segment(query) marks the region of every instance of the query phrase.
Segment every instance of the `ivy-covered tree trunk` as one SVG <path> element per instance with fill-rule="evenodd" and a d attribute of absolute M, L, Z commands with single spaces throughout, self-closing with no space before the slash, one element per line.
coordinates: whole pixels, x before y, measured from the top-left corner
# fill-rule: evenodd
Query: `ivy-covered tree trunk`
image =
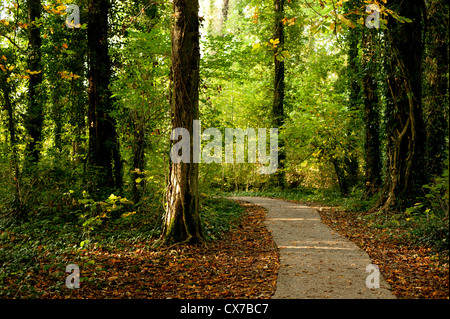
<path fill-rule="evenodd" d="M 122 167 L 115 125 L 115 119 L 111 116 L 112 104 L 111 93 L 109 87 L 111 76 L 111 65 L 108 50 L 108 11 L 110 7 L 110 0 L 89 0 L 88 28 L 88 52 L 89 70 L 88 74 L 89 84 L 89 107 L 88 114 L 89 136 L 89 152 L 88 157 L 90 165 L 100 170 L 102 175 L 96 188 L 110 191 L 112 189 L 121 189 L 122 183 Z"/>
<path fill-rule="evenodd" d="M 274 0 L 275 24 L 275 33 L 274 38 L 280 40 L 277 46 L 274 50 L 275 57 L 274 58 L 274 86 L 273 109 L 273 124 L 274 128 L 280 128 L 284 123 L 284 107 L 285 85 L 285 66 L 284 59 L 281 55 L 281 51 L 283 51 L 285 46 L 284 26 L 282 20 L 284 17 L 284 0 Z M 286 156 L 284 149 L 284 142 L 281 138 L 279 141 L 278 160 L 278 168 L 275 174 L 275 181 L 277 185 L 284 187 L 285 185 L 284 161 Z"/>
<path fill-rule="evenodd" d="M 190 134 L 190 162 L 171 163 L 167 191 L 167 201 L 163 232 L 161 238 L 164 244 L 182 242 L 194 243 L 203 241 L 203 235 L 199 213 L 198 172 L 198 164 L 193 162 L 194 149 L 193 144 L 193 121 L 199 119 L 199 68 L 200 54 L 199 39 L 198 0 L 173 0 L 173 15 L 174 19 L 171 32 L 172 36 L 172 52 L 171 79 L 172 84 L 170 101 L 171 105 L 172 128 L 185 128 Z"/>
<path fill-rule="evenodd" d="M 27 153 L 31 162 L 38 162 L 40 153 L 39 146 L 42 139 L 43 114 L 44 96 L 42 85 L 42 71 L 43 73 L 41 62 L 42 57 L 41 46 L 42 42 L 39 27 L 36 21 L 41 18 L 41 0 L 27 0 L 28 12 L 28 36 L 29 40 L 28 49 L 28 69 L 30 70 L 28 92 L 28 106 L 25 124 L 26 129 L 28 134 Z"/>
<path fill-rule="evenodd" d="M 386 167 L 387 171 L 383 194 L 376 206 L 381 207 L 384 211 L 399 210 L 412 205 L 416 197 L 422 195 L 421 188 L 426 180 L 426 166 L 424 154 L 425 146 L 425 131 L 422 110 L 422 72 L 421 67 L 423 46 L 422 41 L 422 1 L 411 1 L 393 0 L 388 2 L 389 8 L 401 16 L 413 20 L 409 23 L 402 23 L 390 16 L 388 21 L 389 29 L 385 35 L 387 40 L 385 56 L 387 60 L 386 67 L 387 77 L 386 110 L 385 114 L 387 146 L 386 152 L 387 162 Z"/>
<path fill-rule="evenodd" d="M 379 57 L 376 53 L 376 43 L 379 38 L 376 29 L 363 29 L 363 53 L 362 62 L 363 76 L 362 81 L 364 104 L 365 148 L 364 146 L 365 172 L 365 193 L 369 196 L 373 195 L 379 191 L 382 186 L 382 166 L 380 140 L 380 115 L 379 110 L 380 106 L 378 85 L 377 80 L 377 62 Z"/>
<path fill-rule="evenodd" d="M 7 113 L 8 123 L 9 139 L 11 151 L 11 163 L 13 171 L 13 176 L 11 176 L 11 181 L 15 186 L 15 190 L 14 194 L 16 203 L 21 203 L 19 183 L 20 182 L 19 161 L 19 157 L 17 144 L 16 127 L 16 122 L 14 116 L 14 107 L 11 96 L 11 87 L 7 80 L 10 75 L 8 72 L 3 72 L 0 76 L 0 95 L 3 101 L 1 106 L 5 109 Z"/>
<path fill-rule="evenodd" d="M 66 31 L 71 32 L 71 36 L 68 40 L 69 47 L 74 50 L 75 54 L 71 55 L 66 63 L 67 70 L 72 73 L 81 77 L 70 80 L 70 96 L 68 112 L 69 118 L 72 128 L 71 132 L 72 150 L 72 154 L 76 161 L 80 162 L 86 155 L 88 146 L 85 139 L 87 126 L 86 126 L 88 98 L 88 87 L 85 80 L 87 75 L 87 70 L 86 66 L 88 62 L 86 58 L 88 56 L 87 39 L 87 30 L 74 28 Z M 88 8 L 83 9 L 82 3 L 80 3 L 80 23 L 87 22 Z M 88 0 L 84 0 L 86 4 Z"/>
<path fill-rule="evenodd" d="M 448 29 L 449 21 L 449 1 L 435 0 L 429 0 L 427 11 L 426 56 L 424 61 L 425 69 L 426 91 L 424 103 L 426 118 L 427 146 L 426 147 L 428 172 L 432 175 L 438 176 L 442 174 L 444 169 L 444 162 L 445 150 L 449 148 L 445 138 L 448 137 L 449 91 L 448 73 L 449 67 L 448 49 L 449 33 Z"/>

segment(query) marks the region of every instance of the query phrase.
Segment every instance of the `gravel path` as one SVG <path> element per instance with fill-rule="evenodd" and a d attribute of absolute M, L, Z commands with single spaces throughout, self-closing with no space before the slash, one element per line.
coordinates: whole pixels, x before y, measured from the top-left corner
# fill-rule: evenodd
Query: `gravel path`
<path fill-rule="evenodd" d="M 366 273 L 366 267 L 372 263 L 367 253 L 323 223 L 318 212 L 307 206 L 274 199 L 258 197 L 230 197 L 233 199 L 245 201 L 262 206 L 267 210 L 267 218 L 265 222 L 280 250 L 280 268 L 278 274 L 276 291 L 272 298 L 277 299 L 321 299 L 325 298 L 338 299 L 391 299 L 395 298 L 385 280 L 379 275 L 379 288 L 367 288 L 366 281 L 369 276 L 369 284 L 376 285 L 376 273 L 372 270 Z"/>

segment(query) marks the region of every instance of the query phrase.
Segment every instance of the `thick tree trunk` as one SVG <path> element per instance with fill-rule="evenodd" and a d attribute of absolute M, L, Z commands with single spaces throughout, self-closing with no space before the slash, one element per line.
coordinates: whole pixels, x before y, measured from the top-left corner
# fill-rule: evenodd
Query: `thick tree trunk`
<path fill-rule="evenodd" d="M 422 96 L 422 79 L 421 75 L 422 49 L 422 3 L 418 1 L 407 2 L 400 0 L 393 0 L 388 3 L 390 8 L 402 16 L 411 19 L 412 23 L 400 23 L 390 16 L 388 24 L 386 60 L 388 59 L 386 67 L 387 77 L 386 115 L 387 159 L 387 171 L 383 194 L 376 206 L 382 206 L 383 211 L 396 210 L 401 210 L 413 204 L 416 197 L 422 194 L 421 189 L 426 179 L 426 167 L 424 158 L 425 142 L 425 133 L 421 102 Z"/>
<path fill-rule="evenodd" d="M 193 120 L 199 119 L 199 64 L 200 58 L 199 37 L 198 0 L 174 0 L 173 4 L 174 20 L 172 28 L 172 60 L 171 73 L 172 81 L 171 100 L 172 128 L 185 128 L 190 133 L 190 162 L 171 163 L 168 183 L 166 212 L 162 237 L 163 243 L 171 243 L 184 242 L 195 243 L 203 240 L 203 236 L 199 213 L 198 174 L 198 164 L 193 162 Z"/>
<path fill-rule="evenodd" d="M 108 52 L 108 11 L 110 7 L 110 0 L 89 0 L 89 6 L 88 25 L 89 79 L 89 108 L 88 112 L 89 130 L 89 163 L 100 170 L 103 174 L 97 187 L 103 189 L 121 189 L 122 183 L 122 178 L 121 173 L 122 165 L 120 157 L 115 125 L 115 121 L 109 114 L 112 110 L 112 106 L 111 93 L 109 89 L 111 74 L 110 58 Z"/>
<path fill-rule="evenodd" d="M 42 59 L 41 46 L 42 41 L 41 39 L 39 26 L 36 25 L 35 21 L 41 17 L 41 0 L 27 0 L 28 12 L 29 34 L 28 55 L 28 69 L 34 73 L 29 73 L 28 102 L 28 107 L 25 125 L 29 137 L 29 141 L 27 145 L 27 154 L 31 162 L 38 162 L 40 153 L 39 146 L 42 139 L 43 111 L 44 97 L 42 86 L 42 74 L 41 57 Z"/>
<path fill-rule="evenodd" d="M 81 77 L 80 78 L 70 80 L 70 95 L 69 120 L 72 126 L 71 134 L 72 138 L 72 155 L 77 161 L 81 161 L 86 155 L 87 147 L 85 137 L 87 128 L 86 123 L 88 99 L 88 89 L 86 83 L 87 70 L 86 66 L 87 62 L 86 58 L 88 54 L 87 43 L 87 30 L 79 29 L 72 29 L 68 47 L 73 47 L 76 53 L 71 58 L 67 64 L 67 70 Z M 80 21 L 87 21 L 85 10 L 81 10 L 80 13 Z"/>
<path fill-rule="evenodd" d="M 274 128 L 280 128 L 284 123 L 284 107 L 285 85 L 285 65 L 283 59 L 278 59 L 276 54 L 274 60 L 274 87 L 273 110 L 273 122 Z M 283 51 L 285 45 L 284 28 L 282 20 L 284 17 L 284 0 L 274 0 L 275 22 L 275 39 L 279 39 L 279 43 L 276 49 L 274 49 L 274 53 L 281 52 L 280 47 Z M 285 187 L 284 161 L 286 156 L 284 149 L 284 141 L 279 139 L 278 164 L 278 169 L 275 175 L 276 183 L 280 186 Z"/>
<path fill-rule="evenodd" d="M 364 30 L 363 41 L 363 76 L 364 114 L 365 136 L 365 151 L 364 155 L 365 161 L 365 182 L 366 188 L 365 193 L 369 196 L 373 195 L 378 192 L 382 185 L 382 181 L 381 177 L 382 169 L 380 141 L 379 128 L 380 130 L 380 121 L 379 108 L 380 106 L 377 79 L 377 68 L 376 61 L 378 61 L 375 45 L 377 36 L 375 35 L 376 29 L 368 29 Z"/>

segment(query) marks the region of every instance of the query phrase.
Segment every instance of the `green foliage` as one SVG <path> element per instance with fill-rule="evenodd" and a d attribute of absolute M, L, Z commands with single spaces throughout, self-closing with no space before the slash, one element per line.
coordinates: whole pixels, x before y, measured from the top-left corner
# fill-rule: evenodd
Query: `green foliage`
<path fill-rule="evenodd" d="M 65 12 L 60 0 L 44 1 L 42 18 L 36 22 L 42 38 L 42 70 L 28 70 L 28 37 L 29 25 L 26 1 L 2 1 L 2 15 L 0 19 L 0 285 L 9 284 L 11 278 L 25 289 L 33 290 L 33 282 L 27 282 L 30 272 L 54 270 L 55 277 L 61 274 L 73 254 L 77 256 L 102 248 L 112 250 L 137 240 L 160 236 L 165 205 L 169 163 L 171 35 L 170 31 L 173 15 L 170 1 L 137 0 L 113 0 L 110 14 L 109 49 L 112 65 L 111 91 L 114 107 L 109 117 L 115 121 L 120 147 L 125 183 L 122 194 L 115 191 L 99 192 L 95 187 L 96 181 L 105 177 L 86 164 L 89 147 L 88 139 L 87 28 L 88 0 L 68 1 L 80 5 L 82 28 L 67 29 L 64 24 Z M 201 20 L 204 26 L 201 38 L 200 85 L 200 117 L 203 128 L 216 127 L 224 134 L 224 128 L 270 128 L 272 120 L 274 58 L 284 62 L 286 79 L 284 109 L 286 119 L 278 137 L 283 140 L 286 157 L 284 168 L 289 189 L 273 188 L 270 183 L 271 176 L 259 175 L 257 164 L 199 164 L 199 189 L 208 195 L 227 194 L 265 196 L 316 203 L 359 212 L 373 227 L 385 229 L 394 236 L 397 229 L 405 229 L 409 240 L 448 249 L 448 170 L 423 187 L 423 196 L 416 198 L 416 204 L 400 213 L 382 212 L 366 213 L 377 201 L 378 195 L 365 197 L 363 185 L 357 184 L 345 198 L 340 195 L 334 161 L 341 163 L 348 157 L 356 157 L 364 168 L 364 136 L 361 101 L 352 100 L 348 87 L 349 79 L 360 82 L 364 73 L 377 68 L 375 79 L 380 89 L 380 107 L 386 100 L 385 68 L 380 58 L 390 40 L 386 35 L 388 15 L 404 25 L 413 22 L 381 4 L 381 30 L 375 30 L 383 40 L 376 45 L 373 66 L 350 75 L 347 42 L 350 28 L 364 29 L 365 2 L 355 9 L 346 1 L 285 1 L 284 23 L 285 44 L 282 48 L 274 35 L 274 1 L 231 1 L 227 21 L 219 24 L 219 2 L 207 2 L 211 9 Z M 47 97 L 42 103 L 44 120 L 40 161 L 32 165 L 26 162 L 24 149 L 29 140 L 25 127 L 27 119 L 27 91 L 30 75 L 37 72 L 43 75 L 42 89 Z M 433 124 L 435 132 L 448 133 L 448 101 L 432 90 L 437 78 L 448 79 L 448 68 L 431 55 L 424 60 L 426 79 L 424 94 L 424 109 L 427 121 L 443 113 Z M 223 199 L 201 196 L 200 212 L 206 237 L 213 240 L 221 236 L 242 213 L 242 207 Z M 447 24 L 438 22 L 449 18 L 446 10 L 438 11 L 433 33 L 426 35 L 426 52 L 433 53 L 438 43 L 448 41 Z M 441 147 L 448 146 L 448 134 L 433 134 L 429 128 L 429 145 L 438 140 Z M 0 296 L 13 297 L 21 292 L 0 288 Z M 388 114 L 380 112 L 384 125 L 388 125 Z M 444 158 L 445 150 L 438 148 L 436 158 Z M 7 110 L 6 93 L 11 101 L 11 111 Z M 349 15 L 351 8 L 356 12 L 355 22 Z M 364 43 L 359 43 L 358 56 L 362 53 Z M 387 137 L 381 134 L 382 145 Z"/>
<path fill-rule="evenodd" d="M 409 223 L 417 225 L 413 230 L 415 236 L 419 237 L 419 242 L 433 245 L 442 248 L 449 248 L 449 180 L 448 159 L 447 161 L 447 167 L 442 176 L 436 177 L 432 183 L 422 186 L 426 195 L 422 198 L 417 198 L 418 202 L 413 206 L 406 209 L 403 217 Z"/>
<path fill-rule="evenodd" d="M 223 198 L 204 197 L 199 208 L 203 224 L 202 227 L 207 239 L 214 240 L 220 237 L 225 232 L 230 230 L 232 226 L 236 224 L 235 222 L 241 217 L 244 211 L 243 207 L 236 203 Z"/>

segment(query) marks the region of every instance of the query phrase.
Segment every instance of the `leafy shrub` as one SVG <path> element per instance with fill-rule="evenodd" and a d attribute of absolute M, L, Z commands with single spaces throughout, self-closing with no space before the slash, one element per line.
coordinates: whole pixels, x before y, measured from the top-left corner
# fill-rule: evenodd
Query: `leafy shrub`
<path fill-rule="evenodd" d="M 449 171 L 447 167 L 442 176 L 435 178 L 433 182 L 423 186 L 425 194 L 415 205 L 406 209 L 404 213 L 407 221 L 415 222 L 418 226 L 414 231 L 415 235 L 419 237 L 419 241 L 437 246 L 439 248 L 448 248 L 449 244 Z"/>

